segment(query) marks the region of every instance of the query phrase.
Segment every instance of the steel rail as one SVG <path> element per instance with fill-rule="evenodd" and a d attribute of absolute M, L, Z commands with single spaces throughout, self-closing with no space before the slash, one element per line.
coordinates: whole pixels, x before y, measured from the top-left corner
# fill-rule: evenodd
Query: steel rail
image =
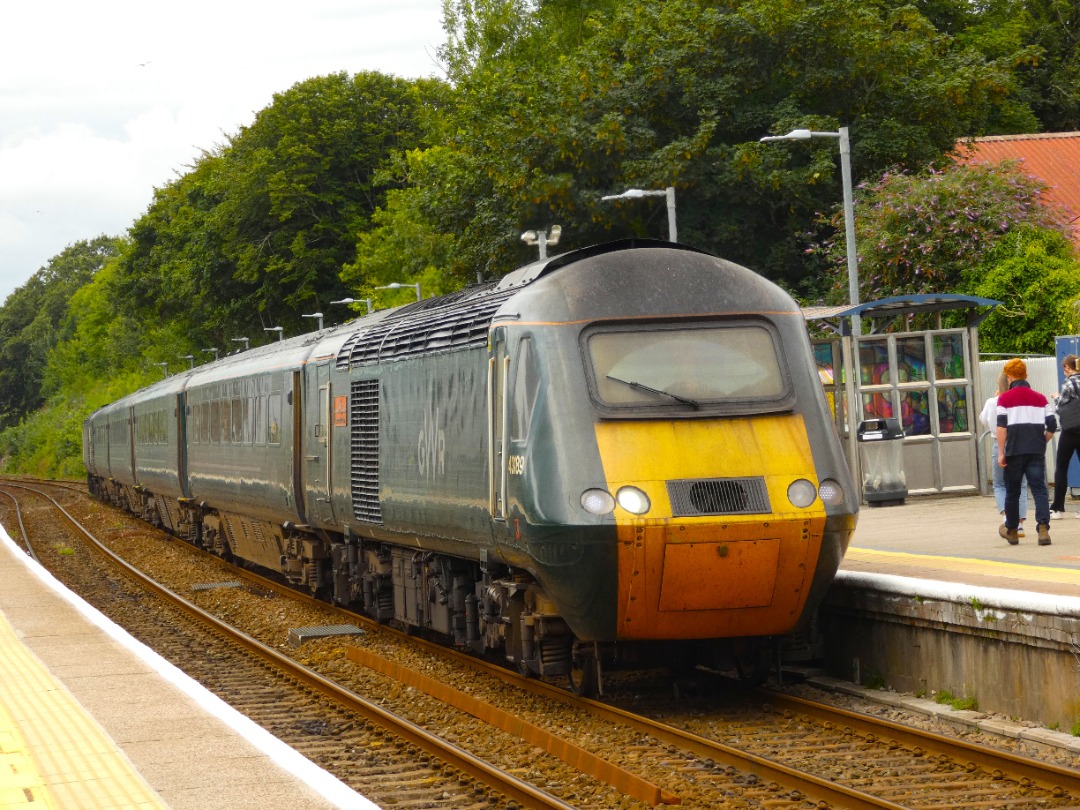
<path fill-rule="evenodd" d="M 395 736 L 458 770 L 525 808 L 536 810 L 574 810 L 573 806 L 505 772 L 449 742 L 338 685 L 213 616 L 144 574 L 111 551 L 48 494 L 24 485 L 6 484 L 27 490 L 47 499 L 98 551 L 136 581 L 170 602 L 187 614 L 221 633 L 250 653 L 285 671 L 304 685 L 359 714 L 372 723 L 385 729 Z"/>

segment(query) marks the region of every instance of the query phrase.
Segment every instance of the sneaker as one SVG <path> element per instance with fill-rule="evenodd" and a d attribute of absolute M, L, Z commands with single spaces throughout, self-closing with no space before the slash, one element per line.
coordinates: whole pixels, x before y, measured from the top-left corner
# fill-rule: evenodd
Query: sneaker
<path fill-rule="evenodd" d="M 1065 513 L 1062 511 L 1050 511 L 1050 520 L 1060 520 L 1064 518 Z M 1080 518 L 1080 513 L 1077 513 L 1077 517 Z"/>
<path fill-rule="evenodd" d="M 1011 545 L 1015 545 L 1019 543 L 1017 530 L 1008 528 L 1003 522 L 999 528 L 999 535 L 1006 540 Z M 1040 526 L 1040 530 L 1044 529 Z M 1049 537 L 1046 541 L 1049 542 Z"/>
<path fill-rule="evenodd" d="M 1017 536 L 1021 538 L 1025 536 L 1024 525 L 1022 521 L 1018 526 L 1017 531 Z"/>
<path fill-rule="evenodd" d="M 1049 533 L 1049 529 L 1048 524 L 1040 524 L 1038 527 L 1038 545 L 1043 546 L 1051 544 L 1051 539 Z"/>

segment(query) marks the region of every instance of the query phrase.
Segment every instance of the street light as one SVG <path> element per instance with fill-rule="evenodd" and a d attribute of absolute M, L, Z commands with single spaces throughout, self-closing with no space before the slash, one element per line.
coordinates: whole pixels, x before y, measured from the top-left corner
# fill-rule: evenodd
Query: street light
<path fill-rule="evenodd" d="M 163 372 L 163 378 L 168 378 L 168 366 L 167 362 L 161 362 L 151 364 L 162 368 Z"/>
<path fill-rule="evenodd" d="M 322 332 L 323 328 L 323 313 L 318 312 L 311 314 L 305 314 L 301 316 L 304 318 L 318 318 L 318 331 Z"/>
<path fill-rule="evenodd" d="M 218 358 L 219 354 L 219 349 L 216 347 L 211 347 L 207 348 L 201 349 L 201 352 L 206 353 L 213 353 L 215 362 Z"/>
<path fill-rule="evenodd" d="M 411 288 L 415 291 L 418 301 L 422 300 L 421 289 L 420 283 L 410 284 L 406 284 L 394 282 L 387 285 L 374 287 L 378 290 L 387 289 L 398 289 Z"/>
<path fill-rule="evenodd" d="M 283 339 L 283 326 L 273 326 L 275 327 L 264 328 L 263 332 L 264 331 L 271 332 L 277 332 L 279 341 L 280 343 Z"/>
<path fill-rule="evenodd" d="M 853 307 L 860 304 L 857 251 L 856 246 L 850 156 L 850 145 L 848 127 L 841 127 L 837 132 L 796 129 L 783 136 L 767 136 L 760 139 L 761 142 L 769 142 L 791 140 L 808 140 L 814 137 L 838 138 L 841 162 L 842 186 L 848 275 L 849 301 Z M 852 315 L 852 333 L 856 336 L 861 335 L 861 316 Z"/>
<path fill-rule="evenodd" d="M 242 342 L 244 345 L 244 351 L 249 350 L 250 346 L 250 342 L 248 337 L 239 337 L 237 338 L 232 338 L 231 341 L 234 342 Z"/>
<path fill-rule="evenodd" d="M 360 299 L 347 298 L 331 301 L 330 304 L 342 304 L 365 303 L 367 308 L 367 314 L 369 314 L 373 311 L 372 298 Z"/>
<path fill-rule="evenodd" d="M 601 201 L 614 201 L 626 199 L 639 199 L 645 197 L 662 196 L 666 197 L 668 220 L 669 242 L 677 242 L 675 190 L 674 186 L 669 186 L 661 190 L 630 189 L 620 194 L 603 196 Z"/>
<path fill-rule="evenodd" d="M 539 259 L 543 260 L 547 258 L 547 247 L 556 245 L 560 239 L 561 233 L 561 225 L 552 225 L 550 231 L 541 230 L 537 231 L 531 230 L 525 232 L 521 234 L 522 241 L 529 245 L 536 245 L 539 249 Z"/>
<path fill-rule="evenodd" d="M 189 360 L 189 368 L 192 369 L 194 368 L 194 357 L 191 353 L 190 355 L 178 356 L 178 359 L 185 359 Z"/>

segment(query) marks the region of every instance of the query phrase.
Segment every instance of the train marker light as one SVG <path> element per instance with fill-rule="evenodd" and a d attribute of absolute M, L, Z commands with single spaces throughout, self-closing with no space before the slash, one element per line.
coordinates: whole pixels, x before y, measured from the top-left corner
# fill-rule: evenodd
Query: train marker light
<path fill-rule="evenodd" d="M 832 479 L 825 479 L 820 483 L 819 490 L 819 495 L 824 503 L 831 505 L 837 505 L 843 502 L 844 496 L 843 489 L 839 482 Z"/>
<path fill-rule="evenodd" d="M 806 479 L 798 479 L 790 484 L 787 491 L 787 496 L 792 505 L 799 508 L 805 508 L 809 506 L 816 500 L 817 494 L 816 488 L 812 482 Z"/>
<path fill-rule="evenodd" d="M 633 514 L 642 515 L 649 511 L 651 507 L 651 503 L 647 495 L 641 490 L 632 486 L 624 486 L 617 491 L 616 495 L 616 499 L 619 505 L 625 510 Z"/>
<path fill-rule="evenodd" d="M 611 494 L 602 489 L 589 489 L 582 493 L 581 498 L 581 504 L 584 509 L 592 514 L 601 515 L 607 514 L 613 511 L 615 507 L 615 500 Z"/>

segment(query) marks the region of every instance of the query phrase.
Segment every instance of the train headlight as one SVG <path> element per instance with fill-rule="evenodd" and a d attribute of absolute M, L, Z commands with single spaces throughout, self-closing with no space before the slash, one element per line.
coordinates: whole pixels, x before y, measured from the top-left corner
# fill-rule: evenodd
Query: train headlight
<path fill-rule="evenodd" d="M 801 508 L 805 508 L 811 505 L 817 497 L 817 492 L 813 483 L 806 479 L 798 479 L 790 484 L 787 491 L 787 495 L 790 502 L 796 507 Z"/>
<path fill-rule="evenodd" d="M 820 483 L 819 490 L 819 495 L 824 503 L 831 505 L 837 505 L 842 503 L 844 499 L 844 492 L 840 483 L 832 479 L 825 479 Z"/>
<path fill-rule="evenodd" d="M 615 507 L 615 500 L 610 493 L 602 489 L 595 488 L 586 490 L 582 493 L 580 501 L 583 508 L 592 514 L 601 515 L 607 514 L 613 511 Z"/>
<path fill-rule="evenodd" d="M 624 486 L 617 491 L 616 495 L 616 499 L 619 505 L 625 510 L 633 514 L 641 515 L 649 511 L 651 507 L 651 503 L 647 495 L 641 490 L 636 487 L 630 486 Z"/>

